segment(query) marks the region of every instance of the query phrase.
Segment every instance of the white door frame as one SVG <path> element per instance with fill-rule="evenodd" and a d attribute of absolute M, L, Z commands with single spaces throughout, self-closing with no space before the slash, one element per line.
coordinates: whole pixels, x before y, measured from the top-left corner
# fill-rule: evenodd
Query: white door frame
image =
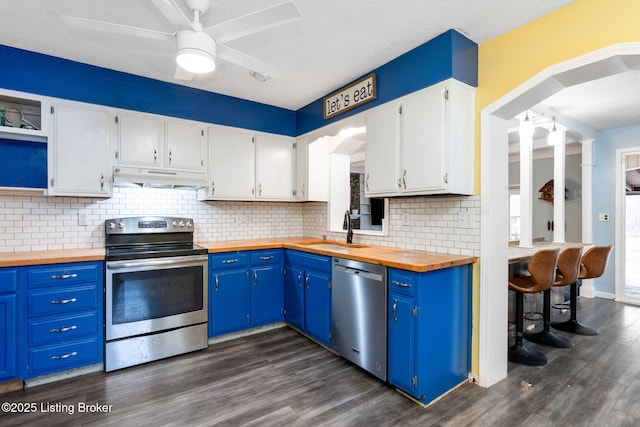
<path fill-rule="evenodd" d="M 640 62 L 640 43 L 625 43 L 615 45 L 548 67 L 488 106 L 481 111 L 481 228 L 480 269 L 479 334 L 479 361 L 478 384 L 484 387 L 489 387 L 507 376 L 508 323 L 508 214 L 508 154 L 507 123 L 513 117 L 564 88 L 633 69 Z M 592 188 L 583 188 L 583 236 L 592 236 L 592 230 L 584 230 L 584 224 L 591 224 L 592 206 Z M 595 140 L 596 132 L 578 123 L 573 124 L 563 118 L 562 123 L 582 134 L 585 140 Z"/>
<path fill-rule="evenodd" d="M 625 296 L 626 273 L 626 191 L 624 183 L 626 182 L 625 171 L 626 173 L 625 155 L 629 154 L 640 153 L 640 147 L 616 149 L 615 160 L 616 164 L 615 171 L 615 258 L 615 300 L 619 302 L 636 305 L 640 305 L 640 299 Z"/>

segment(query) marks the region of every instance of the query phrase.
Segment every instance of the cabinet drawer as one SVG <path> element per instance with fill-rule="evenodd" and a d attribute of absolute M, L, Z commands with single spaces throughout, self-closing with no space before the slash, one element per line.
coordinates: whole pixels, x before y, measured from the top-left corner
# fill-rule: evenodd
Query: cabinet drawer
<path fill-rule="evenodd" d="M 415 291 L 418 281 L 418 276 L 414 273 L 391 269 L 389 272 L 389 292 L 398 292 L 403 293 L 409 295 L 415 295 Z"/>
<path fill-rule="evenodd" d="M 99 264 L 91 264 L 87 265 L 77 264 L 68 264 L 60 267 L 51 267 L 39 269 L 30 269 L 28 272 L 28 284 L 30 288 L 35 287 L 73 284 L 77 283 L 96 282 L 101 278 L 102 272 Z"/>
<path fill-rule="evenodd" d="M 34 348 L 29 350 L 28 359 L 28 376 L 31 377 L 41 374 L 63 370 L 86 365 L 94 362 L 98 362 L 99 344 L 97 337 L 87 339 L 59 345 Z"/>
<path fill-rule="evenodd" d="M 30 291 L 28 297 L 28 313 L 30 317 L 44 315 L 63 313 L 84 310 L 96 309 L 98 297 L 96 286 L 86 286 L 84 287 L 63 288 L 61 289 L 56 288 L 39 291 Z"/>
<path fill-rule="evenodd" d="M 256 251 L 251 253 L 251 265 L 277 264 L 282 263 L 282 251 L 276 251 Z"/>
<path fill-rule="evenodd" d="M 39 345 L 51 342 L 63 342 L 83 336 L 95 335 L 98 331 L 98 320 L 95 312 L 89 312 L 70 316 L 52 318 L 48 318 L 41 320 L 30 320 L 28 325 L 29 331 L 29 345 Z"/>
<path fill-rule="evenodd" d="M 291 264 L 302 267 L 312 269 L 318 271 L 330 273 L 332 268 L 331 257 L 292 250 L 287 250 L 286 255 L 286 261 Z"/>
<path fill-rule="evenodd" d="M 224 253 L 209 256 L 209 261 L 210 269 L 234 268 L 247 266 L 249 262 L 249 257 L 247 253 L 239 252 L 232 252 L 228 253 Z"/>
<path fill-rule="evenodd" d="M 17 269 L 4 269 L 0 271 L 0 293 L 12 293 L 16 292 L 17 286 Z"/>

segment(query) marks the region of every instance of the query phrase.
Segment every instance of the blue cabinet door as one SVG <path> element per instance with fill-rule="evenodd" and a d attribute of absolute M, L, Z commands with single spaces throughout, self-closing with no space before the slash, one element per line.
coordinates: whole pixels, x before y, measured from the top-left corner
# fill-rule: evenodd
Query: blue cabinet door
<path fill-rule="evenodd" d="M 0 380 L 12 379 L 16 377 L 16 345 L 17 341 L 16 328 L 16 296 L 12 294 L 10 295 L 0 295 Z"/>
<path fill-rule="evenodd" d="M 268 266 L 256 268 L 252 268 L 251 275 L 251 326 L 258 326 L 283 320 L 284 304 L 284 295 L 282 271 L 281 265 L 275 266 Z"/>
<path fill-rule="evenodd" d="M 290 265 L 285 266 L 284 289 L 284 294 L 285 320 L 289 323 L 301 330 L 305 329 L 304 320 L 304 271 L 300 268 Z"/>
<path fill-rule="evenodd" d="M 415 385 L 414 378 L 416 375 L 416 349 L 415 345 L 416 339 L 416 320 L 413 315 L 415 304 L 414 298 L 400 293 L 390 293 L 388 300 L 388 382 L 412 394 L 415 392 Z"/>
<path fill-rule="evenodd" d="M 249 271 L 246 267 L 242 269 L 229 269 L 210 272 L 209 278 L 209 336 L 213 336 L 245 329 L 249 326 L 250 304 L 250 290 Z"/>
<path fill-rule="evenodd" d="M 330 278 L 328 274 L 317 272 L 312 270 L 307 270 L 305 276 L 305 317 L 306 331 L 312 336 L 321 342 L 329 346 L 331 345 L 330 332 L 331 334 L 331 301 Z"/>

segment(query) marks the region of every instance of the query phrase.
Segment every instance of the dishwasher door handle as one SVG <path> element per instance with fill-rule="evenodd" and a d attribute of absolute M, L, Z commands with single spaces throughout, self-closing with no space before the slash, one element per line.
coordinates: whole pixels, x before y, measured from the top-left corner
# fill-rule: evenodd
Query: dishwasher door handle
<path fill-rule="evenodd" d="M 338 266 L 334 266 L 334 269 L 339 272 L 349 275 L 356 276 L 380 282 L 384 281 L 383 280 L 383 275 L 376 273 L 370 272 L 349 267 Z"/>

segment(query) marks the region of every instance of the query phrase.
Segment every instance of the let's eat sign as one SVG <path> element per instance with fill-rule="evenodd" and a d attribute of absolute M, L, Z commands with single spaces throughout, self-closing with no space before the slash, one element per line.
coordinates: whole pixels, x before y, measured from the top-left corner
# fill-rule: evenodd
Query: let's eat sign
<path fill-rule="evenodd" d="M 376 74 L 371 74 L 358 81 L 340 90 L 329 95 L 324 98 L 324 119 L 330 118 L 356 107 L 376 99 Z"/>

